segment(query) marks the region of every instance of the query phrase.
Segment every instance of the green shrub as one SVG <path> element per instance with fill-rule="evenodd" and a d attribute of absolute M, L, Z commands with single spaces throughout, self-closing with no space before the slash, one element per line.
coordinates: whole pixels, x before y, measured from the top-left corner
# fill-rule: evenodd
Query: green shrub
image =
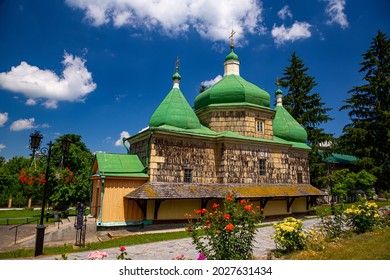
<path fill-rule="evenodd" d="M 224 211 L 222 211 L 220 205 L 216 203 L 213 204 L 211 213 L 206 209 L 195 210 L 196 220 L 192 220 L 192 215 L 186 214 L 189 219 L 187 230 L 190 234 L 193 243 L 197 251 L 209 260 L 216 260 L 251 259 L 253 252 L 253 245 L 257 229 L 256 225 L 261 222 L 263 217 L 259 210 L 254 208 L 252 204 L 246 200 L 242 199 L 237 203 L 233 194 L 229 193 L 224 200 Z"/>
<path fill-rule="evenodd" d="M 308 237 L 303 228 L 303 225 L 301 220 L 296 219 L 292 217 L 289 217 L 284 219 L 280 222 L 274 225 L 275 232 L 272 236 L 276 244 L 276 248 L 281 251 L 290 252 L 296 250 L 301 250 L 305 248 L 305 244 Z"/>
<path fill-rule="evenodd" d="M 378 225 L 380 221 L 380 216 L 378 212 L 378 205 L 374 202 L 370 202 L 364 199 L 360 203 L 356 205 L 352 205 L 352 207 L 345 210 L 344 213 L 346 216 L 348 225 L 356 232 L 360 234 L 368 231 L 372 231 L 376 225 Z"/>

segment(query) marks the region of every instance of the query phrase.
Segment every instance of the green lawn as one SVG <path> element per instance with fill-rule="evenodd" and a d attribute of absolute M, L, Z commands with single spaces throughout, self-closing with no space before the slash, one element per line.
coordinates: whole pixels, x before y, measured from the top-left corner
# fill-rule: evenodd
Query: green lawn
<path fill-rule="evenodd" d="M 293 253 L 284 257 L 285 259 L 300 260 L 390 260 L 390 228 L 383 229 L 354 236 L 347 239 L 343 239 L 333 243 L 328 243 L 323 251 L 316 252 L 307 250 Z"/>

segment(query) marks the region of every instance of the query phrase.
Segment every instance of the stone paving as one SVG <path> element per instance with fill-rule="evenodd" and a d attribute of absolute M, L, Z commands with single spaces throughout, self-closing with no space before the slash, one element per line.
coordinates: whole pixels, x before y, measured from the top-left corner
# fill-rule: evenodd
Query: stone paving
<path fill-rule="evenodd" d="M 198 254 L 191 242 L 191 238 L 185 238 L 176 240 L 158 242 L 139 245 L 126 246 L 127 256 L 134 260 L 171 260 L 182 254 L 188 259 L 197 259 Z M 259 228 L 256 237 L 256 242 L 254 248 L 254 257 L 260 259 L 265 259 L 270 250 L 275 249 L 275 245 L 270 236 L 275 229 L 271 226 Z M 72 253 L 68 255 L 69 260 L 75 259 L 80 260 L 84 260 L 88 259 L 88 254 L 92 252 L 91 251 Z M 107 259 L 111 260 L 115 259 L 119 253 L 119 249 L 118 247 L 101 250 L 109 254 Z M 310 229 L 318 220 L 316 219 L 309 219 L 303 221 L 305 229 Z M 41 256 L 34 258 L 38 260 L 46 260 L 61 259 L 60 254 L 55 256 Z"/>

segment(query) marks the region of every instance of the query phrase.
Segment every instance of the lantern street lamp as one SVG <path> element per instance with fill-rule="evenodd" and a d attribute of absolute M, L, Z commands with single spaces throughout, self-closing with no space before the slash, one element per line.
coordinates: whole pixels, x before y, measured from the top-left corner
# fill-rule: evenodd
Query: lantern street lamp
<path fill-rule="evenodd" d="M 45 182 L 43 186 L 43 191 L 41 211 L 40 220 L 39 224 L 37 226 L 36 235 L 35 252 L 35 256 L 41 255 L 43 252 L 44 237 L 45 231 L 45 227 L 43 222 L 44 216 L 44 210 L 46 202 L 47 183 L 49 176 L 50 164 L 52 147 L 53 145 L 52 141 L 49 142 L 47 147 L 40 148 L 41 141 L 43 137 L 38 130 L 34 132 L 35 133 L 30 134 L 30 145 L 29 147 L 32 151 L 32 158 L 34 159 L 36 151 L 40 149 L 40 150 L 43 155 L 47 155 L 46 158 Z M 69 148 L 71 142 L 69 138 L 65 137 L 62 142 L 62 146 L 61 148 L 63 155 L 67 152 Z M 61 162 L 63 165 L 64 155 Z"/>

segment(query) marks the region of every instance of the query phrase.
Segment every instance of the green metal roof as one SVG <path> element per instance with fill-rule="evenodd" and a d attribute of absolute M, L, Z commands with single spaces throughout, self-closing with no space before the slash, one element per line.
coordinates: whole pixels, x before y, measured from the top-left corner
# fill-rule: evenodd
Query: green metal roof
<path fill-rule="evenodd" d="M 273 122 L 273 132 L 275 136 L 279 137 L 288 141 L 303 143 L 307 142 L 307 133 L 305 130 L 291 115 L 283 106 L 276 106 L 275 111 L 276 111 Z"/>
<path fill-rule="evenodd" d="M 149 125 L 151 127 L 158 127 L 164 125 L 169 125 L 174 126 L 185 129 L 195 129 L 201 127 L 200 121 L 179 88 L 178 83 L 181 79 L 181 77 L 178 72 L 178 67 L 176 67 L 176 71 L 172 78 L 174 82 L 174 86 L 172 89 L 157 108 L 150 118 Z"/>
<path fill-rule="evenodd" d="M 201 126 L 200 122 L 195 113 L 183 95 L 179 88 L 173 88 L 168 94 L 152 115 L 149 122 L 149 127 L 158 127 L 162 125 L 168 125 L 175 126 L 180 128 L 189 129 L 193 129 L 200 128 Z"/>
<path fill-rule="evenodd" d="M 96 173 L 101 176 L 101 175 L 110 176 L 133 177 L 138 177 L 147 178 L 148 176 L 144 171 L 145 168 L 137 155 L 123 154 L 117 154 L 97 153 L 95 156 L 95 161 L 97 164 L 97 168 Z"/>
<path fill-rule="evenodd" d="M 328 157 L 324 157 L 323 160 L 325 162 L 337 164 L 356 164 L 356 162 L 358 159 L 357 157 L 350 155 L 334 153 L 331 153 Z"/>
<path fill-rule="evenodd" d="M 225 61 L 232 60 L 240 61 L 239 60 L 239 59 L 237 55 L 237 53 L 236 55 L 232 49 L 231 52 L 226 56 Z"/>
<path fill-rule="evenodd" d="M 270 96 L 267 92 L 253 84 L 247 81 L 240 76 L 233 74 L 229 74 L 231 75 L 226 75 L 217 83 L 205 91 L 198 95 L 195 99 L 194 106 L 195 110 L 203 108 L 213 104 L 236 103 L 246 102 L 257 105 L 268 107 L 270 106 Z"/>
<path fill-rule="evenodd" d="M 196 129 L 183 129 L 178 127 L 167 125 L 163 125 L 156 128 L 149 128 L 149 130 L 159 130 L 163 131 L 172 132 L 184 135 L 197 136 L 215 139 L 222 138 L 228 138 L 236 140 L 241 140 L 257 142 L 270 143 L 279 144 L 290 145 L 294 148 L 309 150 L 311 149 L 307 144 L 303 143 L 295 142 L 291 141 L 287 141 L 281 138 L 274 136 L 273 139 L 267 139 L 252 137 L 245 136 L 234 132 L 228 131 L 220 132 L 216 132 L 206 127 L 201 125 L 201 127 Z M 142 132 L 146 134 L 146 131 Z"/>

